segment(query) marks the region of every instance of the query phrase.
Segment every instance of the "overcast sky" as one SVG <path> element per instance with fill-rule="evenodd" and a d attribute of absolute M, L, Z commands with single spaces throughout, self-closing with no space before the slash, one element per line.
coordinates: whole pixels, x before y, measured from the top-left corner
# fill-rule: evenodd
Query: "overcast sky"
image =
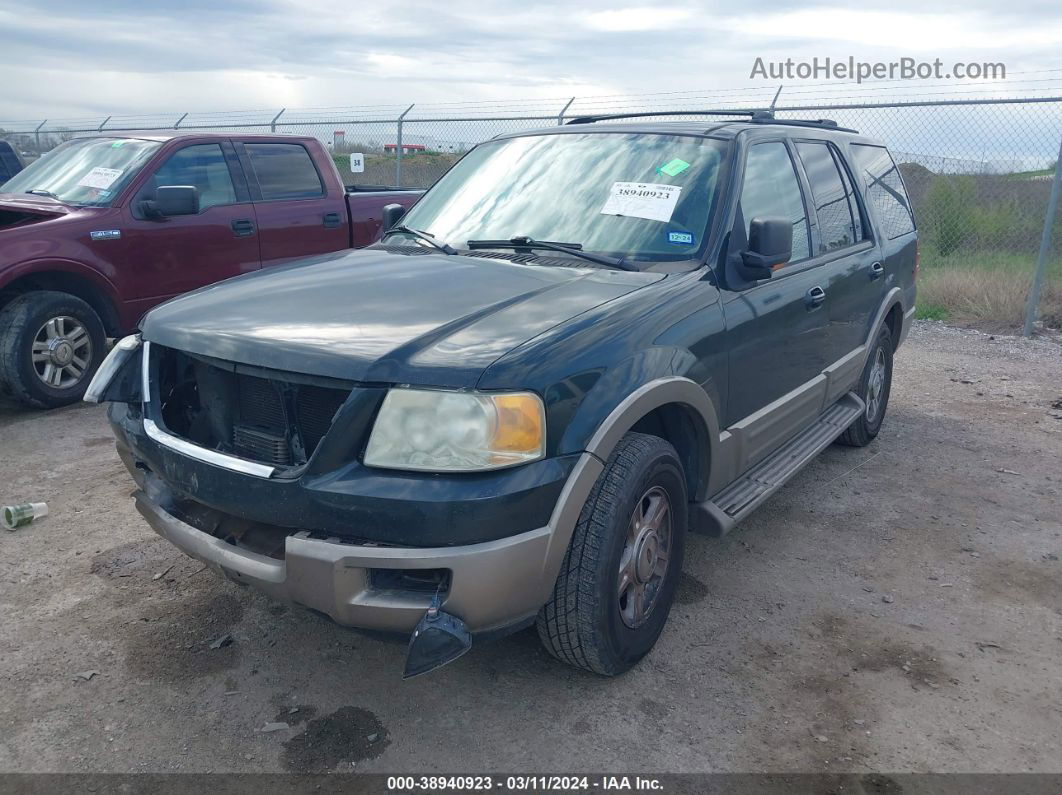
<path fill-rule="evenodd" d="M 750 0 L 743 2 L 622 3 L 582 0 L 578 3 L 468 0 L 316 3 L 303 0 L 176 0 L 168 3 L 122 0 L 50 0 L 45 4 L 0 0 L 0 120 L 79 117 L 166 111 L 391 105 L 395 104 L 543 99 L 560 97 L 765 87 L 748 77 L 756 56 L 769 60 L 826 56 L 890 61 L 905 56 L 952 61 L 1003 61 L 1014 80 L 1062 80 L 1062 11 L 1057 0 L 933 2 L 929 0 L 895 0 L 877 5 Z"/>

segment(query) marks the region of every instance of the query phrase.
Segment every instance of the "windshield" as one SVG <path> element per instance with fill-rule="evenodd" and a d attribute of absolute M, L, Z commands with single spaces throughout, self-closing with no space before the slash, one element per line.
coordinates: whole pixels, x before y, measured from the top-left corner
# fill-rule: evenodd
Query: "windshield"
<path fill-rule="evenodd" d="M 125 138 L 85 138 L 67 142 L 34 162 L 1 186 L 0 193 L 36 193 L 50 196 L 66 204 L 82 206 L 107 206 L 160 146 L 160 142 Z"/>
<path fill-rule="evenodd" d="M 583 250 L 631 260 L 676 261 L 699 257 L 716 191 L 719 170 L 726 143 L 701 137 L 624 133 L 566 133 L 512 138 L 480 145 L 463 158 L 409 211 L 402 224 L 425 232 L 461 250 L 470 240 L 507 239 L 517 236 L 582 245 Z"/>

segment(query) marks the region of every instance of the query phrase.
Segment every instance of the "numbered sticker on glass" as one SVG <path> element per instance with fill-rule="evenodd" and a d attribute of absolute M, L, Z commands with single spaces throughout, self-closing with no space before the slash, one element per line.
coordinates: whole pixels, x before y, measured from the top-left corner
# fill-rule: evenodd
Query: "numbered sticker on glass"
<path fill-rule="evenodd" d="M 107 189 L 123 174 L 122 170 L 102 167 L 94 167 L 77 182 L 78 186 L 99 189 Z"/>
<path fill-rule="evenodd" d="M 350 159 L 350 169 L 352 173 L 363 173 L 365 169 L 364 156 L 362 153 L 352 153 L 349 155 Z"/>
<path fill-rule="evenodd" d="M 632 217 L 668 222 L 671 218 L 682 190 L 681 186 L 648 183 L 616 182 L 611 186 L 610 194 L 600 212 L 602 214 Z"/>

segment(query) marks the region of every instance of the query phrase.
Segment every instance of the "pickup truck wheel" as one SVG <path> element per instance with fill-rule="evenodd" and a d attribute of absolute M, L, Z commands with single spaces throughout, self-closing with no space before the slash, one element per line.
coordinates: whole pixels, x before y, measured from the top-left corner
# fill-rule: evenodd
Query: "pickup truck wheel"
<path fill-rule="evenodd" d="M 667 620 L 682 563 L 687 519 L 687 496 L 682 466 L 672 445 L 657 437 L 629 432 L 617 445 L 583 507 L 551 598 L 538 614 L 537 627 L 542 644 L 559 660 L 601 675 L 614 676 L 629 670 L 653 647 Z"/>
<path fill-rule="evenodd" d="M 37 291 L 16 297 L 0 310 L 0 391 L 27 405 L 40 408 L 52 408 L 76 402 L 81 399 L 105 352 L 106 338 L 102 323 L 96 313 L 85 301 L 72 295 L 55 291 Z"/>
<path fill-rule="evenodd" d="M 864 447 L 877 436 L 885 416 L 891 389 L 891 381 L 893 362 L 893 345 L 889 328 L 884 326 L 878 336 L 876 342 L 867 359 L 857 392 L 866 405 L 866 412 L 839 437 L 838 441 L 846 446 Z"/>

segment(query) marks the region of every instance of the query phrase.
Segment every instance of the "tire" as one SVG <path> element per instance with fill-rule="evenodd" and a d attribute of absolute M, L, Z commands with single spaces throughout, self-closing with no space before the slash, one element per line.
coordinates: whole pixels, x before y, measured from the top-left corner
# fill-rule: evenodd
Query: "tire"
<path fill-rule="evenodd" d="M 583 507 L 551 597 L 538 614 L 537 627 L 542 644 L 558 660 L 597 674 L 613 677 L 630 669 L 653 648 L 666 622 L 681 569 L 687 522 L 687 495 L 683 468 L 672 445 L 658 437 L 628 432 L 613 451 Z M 652 511 L 663 503 L 669 510 L 665 545 L 664 520 L 655 534 L 649 528 L 633 533 L 635 509 Z M 644 554 L 644 565 L 626 565 L 628 584 L 621 593 L 621 562 L 631 562 L 633 549 Z M 667 547 L 666 563 L 660 560 L 659 552 Z M 639 616 L 638 604 L 645 605 Z M 636 594 L 644 594 L 639 604 Z M 648 562 L 655 556 L 657 565 Z"/>
<path fill-rule="evenodd" d="M 36 291 L 15 297 L 0 310 L 0 392 L 28 406 L 39 408 L 53 408 L 77 402 L 82 398 L 105 353 L 106 339 L 103 324 L 94 310 L 83 300 L 67 293 L 52 291 Z"/>
<path fill-rule="evenodd" d="M 890 330 L 887 326 L 883 326 L 869 355 L 859 382 L 857 393 L 867 406 L 867 410 L 839 437 L 838 441 L 846 446 L 863 447 L 870 443 L 878 434 L 885 416 L 891 389 L 891 382 L 893 363 L 893 343 Z M 883 369 L 879 380 L 875 372 L 876 365 Z"/>

